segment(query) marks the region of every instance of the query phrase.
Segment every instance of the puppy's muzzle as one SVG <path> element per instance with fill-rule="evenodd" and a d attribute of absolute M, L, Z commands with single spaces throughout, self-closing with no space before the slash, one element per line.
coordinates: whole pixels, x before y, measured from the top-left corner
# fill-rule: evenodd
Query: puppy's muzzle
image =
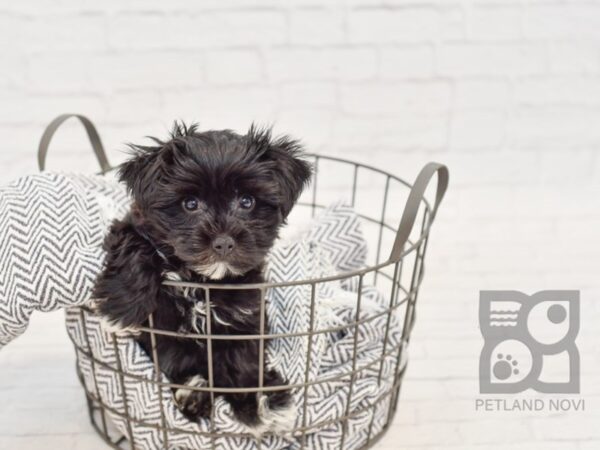
<path fill-rule="evenodd" d="M 233 250 L 235 246 L 235 241 L 230 236 L 224 235 L 220 235 L 213 240 L 212 245 L 213 250 L 221 257 L 225 257 L 229 255 Z"/>

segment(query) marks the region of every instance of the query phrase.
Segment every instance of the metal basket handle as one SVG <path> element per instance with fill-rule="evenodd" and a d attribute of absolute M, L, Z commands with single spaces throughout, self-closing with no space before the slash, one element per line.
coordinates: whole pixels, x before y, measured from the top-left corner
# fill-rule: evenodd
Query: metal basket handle
<path fill-rule="evenodd" d="M 438 173 L 438 179 L 435 199 L 430 218 L 430 224 L 434 219 L 438 208 L 448 187 L 449 173 L 446 166 L 435 162 L 431 162 L 424 166 L 415 181 L 406 202 L 396 237 L 390 256 L 390 261 L 399 261 L 403 250 L 413 228 L 417 215 L 421 201 L 433 175 Z"/>
<path fill-rule="evenodd" d="M 54 119 L 46 128 L 39 143 L 38 152 L 38 164 L 40 172 L 44 170 L 48 148 L 53 136 L 59 127 L 67 120 L 72 117 L 77 118 L 84 126 L 93 150 L 101 169 L 102 174 L 106 173 L 111 168 L 107 158 L 99 135 L 93 123 L 85 116 L 78 114 L 62 114 Z"/>

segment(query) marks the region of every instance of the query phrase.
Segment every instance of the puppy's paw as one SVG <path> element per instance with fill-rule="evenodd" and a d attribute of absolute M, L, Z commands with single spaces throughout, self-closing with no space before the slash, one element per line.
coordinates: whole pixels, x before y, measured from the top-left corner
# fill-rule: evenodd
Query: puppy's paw
<path fill-rule="evenodd" d="M 264 395 L 259 399 L 258 412 L 261 421 L 267 430 L 276 434 L 284 435 L 289 433 L 293 430 L 297 416 L 297 412 L 294 406 L 291 395 L 289 391 L 274 391 L 268 395 Z"/>
<path fill-rule="evenodd" d="M 85 306 L 94 314 L 99 314 L 99 309 L 101 302 L 105 300 L 103 299 L 92 298 L 83 306 Z"/>
<path fill-rule="evenodd" d="M 211 409 L 211 402 L 210 393 L 206 392 L 196 391 L 184 388 L 180 388 L 176 390 L 174 394 L 177 406 L 188 419 L 193 420 L 204 417 L 210 417 Z M 195 387 L 205 387 L 208 383 L 201 375 L 197 375 L 189 378 L 185 383 L 186 386 Z"/>
<path fill-rule="evenodd" d="M 242 416 L 238 411 L 238 417 L 246 426 L 247 432 L 257 437 L 261 436 L 265 433 L 272 433 L 280 435 L 287 435 L 291 433 L 294 428 L 297 416 L 297 412 L 295 408 L 289 391 L 274 391 L 265 395 L 259 395 L 257 398 L 257 407 L 253 414 Z"/>
<path fill-rule="evenodd" d="M 112 319 L 108 316 L 101 316 L 100 321 L 101 327 L 105 332 L 118 335 L 119 336 L 137 336 L 141 334 L 140 330 L 136 327 L 132 326 L 126 326 L 118 320 Z"/>
<path fill-rule="evenodd" d="M 86 306 L 90 309 L 93 314 L 100 317 L 100 323 L 101 327 L 105 332 L 118 335 L 119 336 L 137 336 L 141 334 L 140 330 L 135 325 L 129 325 L 124 322 L 125 317 L 122 315 L 117 316 L 112 309 L 110 300 L 103 298 L 97 298 L 89 301 Z"/>

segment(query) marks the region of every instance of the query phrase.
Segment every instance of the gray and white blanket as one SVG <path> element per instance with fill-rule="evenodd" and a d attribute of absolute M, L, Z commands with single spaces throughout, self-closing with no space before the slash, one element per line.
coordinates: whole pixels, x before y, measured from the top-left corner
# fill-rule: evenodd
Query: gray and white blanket
<path fill-rule="evenodd" d="M 138 449 L 179 448 L 210 448 L 211 438 L 198 433 L 212 431 L 209 420 L 193 423 L 186 419 L 176 407 L 170 390 L 142 380 L 157 380 L 152 361 L 131 337 L 116 336 L 116 347 L 96 316 L 74 307 L 88 301 L 95 276 L 100 271 L 103 257 L 100 245 L 111 218 L 125 212 L 128 200 L 120 186 L 101 177 L 72 176 L 45 173 L 21 179 L 0 191 L 0 345 L 7 343 L 25 329 L 31 312 L 35 310 L 47 311 L 66 307 L 68 333 L 78 348 L 78 367 L 87 390 L 105 404 L 108 417 L 120 433 L 130 437 Z M 271 339 L 267 347 L 269 361 L 294 385 L 309 381 L 309 388 L 294 390 L 298 426 L 309 427 L 305 436 L 263 436 L 261 449 L 298 449 L 303 441 L 307 449 L 338 449 L 343 426 L 347 427 L 344 448 L 353 449 L 365 445 L 368 435 L 376 435 L 387 421 L 394 375 L 404 364 L 394 351 L 378 362 L 385 349 L 394 349 L 401 342 L 401 322 L 394 314 L 389 322 L 385 313 L 389 300 L 372 286 L 362 285 L 360 325 L 343 327 L 356 320 L 358 277 L 316 284 L 313 324 L 315 330 L 335 329 L 313 335 L 311 344 L 306 336 Z M 351 208 L 342 204 L 335 204 L 322 212 L 300 236 L 290 243 L 277 245 L 271 253 L 266 278 L 273 282 L 300 280 L 331 275 L 364 266 L 367 248 L 358 217 Z M 267 299 L 270 333 L 302 333 L 309 329 L 311 317 L 311 286 L 306 284 L 268 289 Z M 234 420 L 229 405 L 218 396 L 215 403 L 215 446 L 220 449 L 253 449 L 259 447 L 253 438 L 217 436 L 219 432 L 246 433 L 245 427 Z M 163 421 L 170 430 L 166 437 L 159 428 Z M 115 370 L 120 362 L 124 375 L 123 380 Z M 126 410 L 135 419 L 128 423 L 124 418 Z M 349 413 L 346 425 L 338 419 Z M 351 382 L 350 371 L 359 369 Z M 164 418 L 161 414 L 160 397 L 163 403 Z M 358 357 L 353 364 L 354 346 Z"/>
<path fill-rule="evenodd" d="M 52 311 L 60 308 L 82 304 L 90 299 L 95 280 L 102 267 L 103 255 L 102 242 L 113 218 L 125 213 L 129 201 L 122 186 L 104 177 L 50 173 L 43 173 L 20 178 L 9 184 L 0 188 L 0 348 L 24 332 L 34 311 Z"/>

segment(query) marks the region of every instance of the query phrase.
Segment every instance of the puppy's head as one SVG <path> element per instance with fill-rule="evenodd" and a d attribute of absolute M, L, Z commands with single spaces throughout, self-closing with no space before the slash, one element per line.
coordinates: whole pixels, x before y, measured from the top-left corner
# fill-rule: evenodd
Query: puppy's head
<path fill-rule="evenodd" d="M 272 138 L 270 130 L 251 127 L 245 136 L 228 130 L 199 132 L 196 126 L 176 125 L 169 141 L 153 139 L 157 146 L 132 146 L 135 155 L 120 167 L 119 177 L 127 186 L 134 200 L 133 217 L 156 241 L 171 246 L 175 255 L 193 270 L 212 279 L 241 275 L 261 265 L 278 234 L 278 230 L 285 220 L 311 175 L 310 165 L 302 159 L 302 149 L 298 142 L 287 137 Z"/>

